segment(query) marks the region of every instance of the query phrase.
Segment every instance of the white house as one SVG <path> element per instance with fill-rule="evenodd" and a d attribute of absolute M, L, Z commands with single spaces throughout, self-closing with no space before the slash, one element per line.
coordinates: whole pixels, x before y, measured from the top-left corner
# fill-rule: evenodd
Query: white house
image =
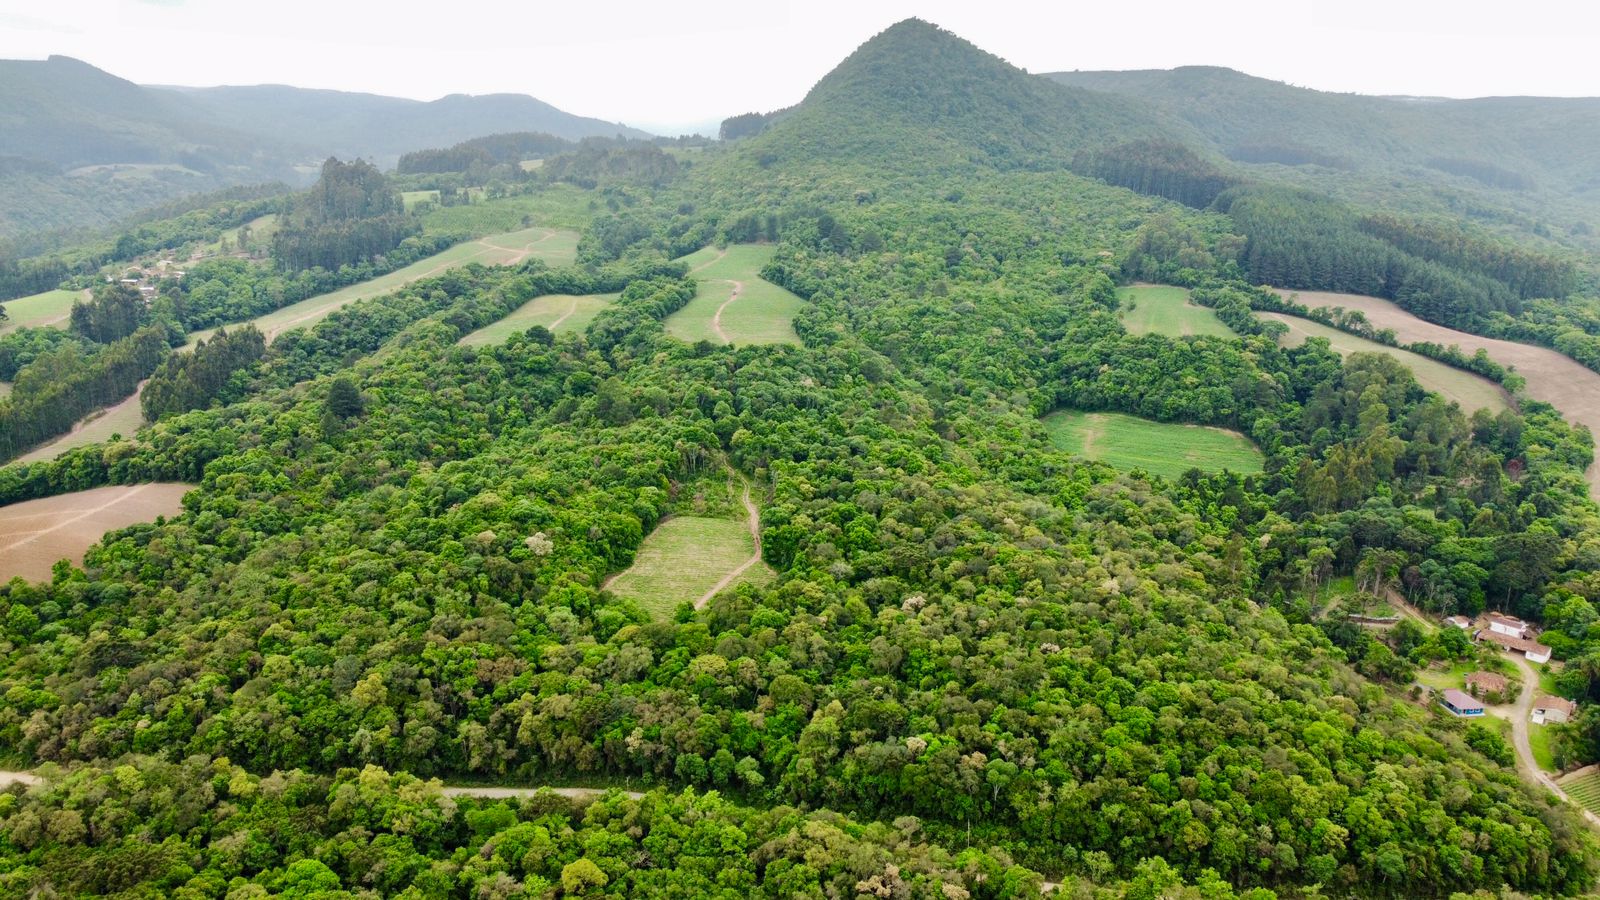
<path fill-rule="evenodd" d="M 1505 615 L 1497 612 L 1492 612 L 1488 616 L 1489 629 L 1496 633 L 1516 638 L 1526 638 L 1529 626 L 1526 622 L 1515 617 Z"/>
<path fill-rule="evenodd" d="M 1464 616 L 1449 616 L 1445 620 L 1447 624 L 1451 625 L 1464 630 L 1470 630 L 1472 624 L 1471 620 Z"/>
<path fill-rule="evenodd" d="M 1576 712 L 1577 704 L 1572 701 L 1547 695 L 1541 695 L 1535 698 L 1531 714 L 1531 720 L 1536 724 L 1559 723 L 1566 723 Z"/>
<path fill-rule="evenodd" d="M 1475 635 L 1476 639 L 1492 642 L 1507 650 L 1523 653 L 1530 663 L 1543 663 L 1549 661 L 1551 654 L 1551 648 L 1530 639 L 1508 635 L 1502 632 L 1484 628 Z"/>

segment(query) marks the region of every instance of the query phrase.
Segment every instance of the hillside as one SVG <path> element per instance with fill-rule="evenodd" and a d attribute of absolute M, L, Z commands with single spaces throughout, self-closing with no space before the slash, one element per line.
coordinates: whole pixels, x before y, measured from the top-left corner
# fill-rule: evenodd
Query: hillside
<path fill-rule="evenodd" d="M 572 139 L 590 136 L 649 136 L 635 129 L 567 113 L 529 96 L 501 94 L 482 96 L 453 95 L 427 102 L 365 94 L 274 86 L 194 88 L 143 87 L 66 56 L 53 56 L 44 61 L 0 60 L 0 239 L 27 232 L 111 225 L 139 211 L 185 195 L 236 185 L 280 181 L 303 184 L 327 156 L 364 157 L 390 168 L 401 153 L 492 133 L 519 130 L 545 132 Z"/>
<path fill-rule="evenodd" d="M 513 94 L 451 95 L 429 102 L 361 93 L 306 89 L 277 85 L 157 89 L 188 101 L 218 123 L 248 131 L 296 135 L 297 141 L 325 153 L 368 158 L 385 168 L 391 167 L 403 152 L 443 146 L 475 137 L 506 132 L 541 132 L 573 140 L 591 136 L 648 138 L 650 134 L 621 124 L 570 114 L 530 96 Z"/>
<path fill-rule="evenodd" d="M 871 38 L 816 84 L 799 105 L 778 118 L 763 133 L 740 144 L 740 154 L 766 168 L 791 162 L 803 164 L 869 162 L 876 168 L 923 172 L 932 166 L 948 171 L 974 165 L 1001 170 L 1062 169 L 1079 149 L 1136 137 L 1185 132 L 1182 126 L 1136 102 L 1038 79 L 933 24 L 910 18 Z"/>
<path fill-rule="evenodd" d="M 1193 66 L 1167 70 L 1059 72 L 1043 76 L 1058 83 L 1140 102 L 1191 127 L 1207 149 L 1231 159 L 1256 176 L 1294 182 L 1379 205 L 1410 205 L 1429 212 L 1454 215 L 1474 205 L 1491 204 L 1499 210 L 1473 210 L 1469 217 L 1514 228 L 1539 238 L 1550 237 L 1587 246 L 1600 221 L 1600 99 L 1515 97 L 1462 100 L 1371 96 L 1325 92 L 1292 86 L 1219 67 Z M 1396 178 L 1409 189 L 1396 196 Z"/>

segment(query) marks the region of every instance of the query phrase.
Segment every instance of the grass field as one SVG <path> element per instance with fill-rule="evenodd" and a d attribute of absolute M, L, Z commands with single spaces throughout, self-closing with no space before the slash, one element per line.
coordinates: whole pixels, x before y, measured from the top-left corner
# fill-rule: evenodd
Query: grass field
<path fill-rule="evenodd" d="M 1162 423 L 1116 413 L 1089 413 L 1072 410 L 1061 410 L 1046 416 L 1043 421 L 1052 441 L 1058 448 L 1077 455 L 1103 461 L 1122 469 L 1141 468 L 1154 475 L 1174 478 L 1193 468 L 1209 471 L 1229 470 L 1241 473 L 1262 472 L 1263 456 L 1243 435 L 1223 429 L 1189 425 Z"/>
<path fill-rule="evenodd" d="M 500 344 L 516 333 L 524 331 L 536 325 L 542 325 L 556 334 L 583 331 L 597 314 L 617 298 L 617 294 L 601 295 L 545 295 L 528 302 L 505 318 L 465 335 L 458 343 L 463 346 L 479 346 Z"/>
<path fill-rule="evenodd" d="M 1478 663 L 1471 661 L 1458 661 L 1444 669 L 1425 666 L 1418 670 L 1417 681 L 1436 690 L 1457 689 L 1465 690 L 1465 676 L 1481 668 Z"/>
<path fill-rule="evenodd" d="M 410 211 L 418 204 L 424 202 L 438 202 L 440 194 L 438 190 L 401 191 L 402 203 L 405 210 Z"/>
<path fill-rule="evenodd" d="M 1333 350 L 1343 355 L 1359 352 L 1375 352 L 1388 354 L 1407 366 L 1423 387 L 1459 404 L 1467 414 L 1484 407 L 1496 413 L 1509 407 L 1504 389 L 1483 377 L 1408 351 L 1387 346 L 1355 336 L 1304 318 L 1274 313 L 1260 313 L 1264 316 L 1286 323 L 1291 329 L 1284 339 L 1286 345 L 1297 346 L 1311 336 L 1328 338 Z"/>
<path fill-rule="evenodd" d="M 1549 727 L 1529 722 L 1528 727 L 1530 748 L 1535 761 L 1539 768 L 1547 773 L 1557 771 L 1551 746 L 1551 732 Z"/>
<path fill-rule="evenodd" d="M 530 257 L 543 259 L 555 266 L 570 264 L 575 256 L 578 233 L 564 229 L 529 228 L 463 243 L 383 276 L 304 300 L 251 320 L 270 340 L 291 328 L 309 327 L 345 305 L 391 292 L 411 282 L 439 274 L 452 268 L 474 262 L 493 265 L 514 264 Z M 211 336 L 215 328 L 191 333 L 188 346 Z"/>
<path fill-rule="evenodd" d="M 66 327 L 73 303 L 84 296 L 84 292 L 54 290 L 1 302 L 7 318 L 0 320 L 0 333 L 23 327 L 36 327 L 53 326 Z"/>
<path fill-rule="evenodd" d="M 736 568 L 754 553 L 754 544 L 746 522 L 726 519 L 680 516 L 665 520 L 643 542 L 631 567 L 610 581 L 609 588 L 615 594 L 636 601 L 657 620 L 670 620 L 679 603 L 696 601 L 726 574 Z M 763 583 L 773 575 L 764 564 L 757 564 L 745 572 L 736 583 L 749 582 Z"/>
<path fill-rule="evenodd" d="M 1222 322 L 1211 309 L 1191 303 L 1188 290 L 1180 287 L 1148 284 L 1138 284 L 1118 290 L 1123 325 L 1128 331 L 1135 334 L 1156 333 L 1172 337 L 1195 335 L 1205 336 L 1234 337 L 1235 333 Z"/>
<path fill-rule="evenodd" d="M 53 459 L 70 449 L 109 440 L 114 435 L 131 438 L 144 423 L 139 394 L 137 390 L 132 396 L 111 407 L 93 412 L 77 424 L 72 431 L 17 458 L 13 463 L 26 463 Z"/>
<path fill-rule="evenodd" d="M 483 201 L 459 206 L 437 207 L 425 213 L 422 218 L 424 229 L 428 233 L 447 232 L 487 233 L 510 231 L 536 223 L 549 227 L 581 231 L 593 219 L 598 205 L 593 192 L 565 184 L 552 184 L 533 193 Z"/>
<path fill-rule="evenodd" d="M 270 245 L 270 240 L 278 229 L 278 218 L 276 213 L 269 213 L 254 219 L 237 228 L 225 231 L 219 240 L 201 248 L 195 255 L 205 258 L 234 253 L 247 247 L 241 247 L 239 239 L 242 232 L 248 228 L 249 234 L 248 243 L 265 248 Z"/>
<path fill-rule="evenodd" d="M 181 512 L 181 497 L 195 486 L 181 483 L 156 483 L 126 486 L 108 486 L 80 492 L 27 501 L 0 507 L 0 584 L 18 575 L 29 580 L 47 580 L 56 561 L 65 558 L 80 563 L 86 550 L 108 531 Z"/>
<path fill-rule="evenodd" d="M 759 271 L 772 256 L 774 248 L 769 245 L 741 244 L 722 249 L 708 247 L 682 258 L 699 284 L 696 296 L 682 309 L 667 317 L 666 326 L 668 333 L 687 342 L 705 340 L 721 344 L 747 344 L 800 343 L 791 322 L 805 304 L 801 298 L 759 277 Z"/>

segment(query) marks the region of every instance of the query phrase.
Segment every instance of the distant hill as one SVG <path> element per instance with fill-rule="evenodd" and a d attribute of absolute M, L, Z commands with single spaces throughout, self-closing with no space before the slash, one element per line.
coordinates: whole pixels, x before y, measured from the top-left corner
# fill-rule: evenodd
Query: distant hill
<path fill-rule="evenodd" d="M 913 19 L 898 23 L 866 42 L 815 85 L 799 105 L 772 118 L 763 131 L 741 143 L 738 152 L 765 167 L 800 161 L 871 162 L 875 165 L 920 170 L 978 165 L 1000 169 L 1063 168 L 1078 150 L 1127 138 L 1187 132 L 1187 128 L 1143 104 L 1100 92 L 1064 86 L 1032 76 L 931 23 Z"/>
<path fill-rule="evenodd" d="M 1300 88 L 1224 68 L 1195 66 L 1166 70 L 1060 72 L 1044 76 L 1058 83 L 1148 104 L 1150 108 L 1190 127 L 1205 149 L 1232 159 L 1258 176 L 1290 181 L 1384 206 L 1434 204 L 1436 212 L 1453 212 L 1538 233 L 1541 225 L 1574 230 L 1581 238 L 1600 226 L 1600 99 L 1514 97 L 1461 100 L 1339 94 Z M 1501 213 L 1470 207 L 1484 201 L 1504 208 Z M 1396 178 L 1412 191 L 1395 196 Z"/>
<path fill-rule="evenodd" d="M 295 135 L 298 142 L 319 148 L 319 153 L 366 157 L 382 167 L 392 167 L 400 155 L 408 151 L 445 146 L 483 135 L 510 132 L 541 132 L 574 141 L 589 136 L 649 138 L 649 133 L 620 124 L 571 114 L 527 95 L 497 94 L 477 96 L 451 95 L 429 102 L 369 94 L 295 88 L 276 84 L 244 87 L 162 88 L 157 90 L 187 100 L 218 123 L 243 130 Z"/>
<path fill-rule="evenodd" d="M 143 87 L 72 58 L 54 56 L 42 61 L 0 60 L 0 239 L 24 232 L 103 226 L 179 196 L 235 185 L 275 181 L 306 183 L 326 156 L 364 157 L 388 168 L 406 151 L 438 146 L 497 132 L 540 131 L 571 139 L 593 136 L 649 137 L 637 129 L 567 113 L 523 95 L 451 96 L 428 102 L 363 94 L 272 86 L 196 88 Z"/>

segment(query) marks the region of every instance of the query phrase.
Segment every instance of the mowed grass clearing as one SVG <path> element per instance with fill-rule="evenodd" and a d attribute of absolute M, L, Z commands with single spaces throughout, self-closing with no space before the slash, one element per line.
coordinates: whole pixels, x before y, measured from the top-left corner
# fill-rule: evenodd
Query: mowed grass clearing
<path fill-rule="evenodd" d="M 65 558 L 81 564 L 85 551 L 109 531 L 181 512 L 181 497 L 195 486 L 181 483 L 151 483 L 138 485 L 110 486 L 23 502 L 0 507 L 0 584 L 18 576 L 34 581 L 49 579 L 54 562 Z"/>
<path fill-rule="evenodd" d="M 617 299 L 618 294 L 599 295 L 547 295 L 535 298 L 502 319 L 463 336 L 458 343 L 462 346 L 475 347 L 502 344 L 514 334 L 540 324 L 555 334 L 584 331 L 598 313 Z"/>
<path fill-rule="evenodd" d="M 23 327 L 67 327 L 73 303 L 80 299 L 86 299 L 87 292 L 81 291 L 54 290 L 19 298 L 0 302 L 7 317 L 0 321 L 0 334 Z"/>
<path fill-rule="evenodd" d="M 685 307 L 669 316 L 665 323 L 668 333 L 687 342 L 705 340 L 719 344 L 800 344 L 791 322 L 804 306 L 804 300 L 790 292 L 761 278 L 758 273 L 776 251 L 771 245 L 737 244 L 724 249 L 708 247 L 680 259 L 689 266 L 690 274 L 697 282 L 697 294 Z"/>
<path fill-rule="evenodd" d="M 679 603 L 696 601 L 730 572 L 736 569 L 753 555 L 755 548 L 747 523 L 735 520 L 687 516 L 679 516 L 664 520 L 642 543 L 630 568 L 612 579 L 607 587 L 616 595 L 633 600 L 657 620 L 670 621 Z M 772 578 L 772 571 L 762 562 L 746 570 L 734 583 L 765 583 Z"/>
<path fill-rule="evenodd" d="M 1171 337 L 1200 336 L 1235 337 L 1235 333 L 1218 318 L 1213 310 L 1193 303 L 1187 289 L 1168 285 L 1137 284 L 1117 290 L 1121 318 L 1126 329 L 1133 334 L 1157 333 Z"/>
<path fill-rule="evenodd" d="M 1359 352 L 1383 353 L 1389 355 L 1410 369 L 1421 386 L 1459 404 L 1468 415 L 1481 407 L 1497 413 L 1510 407 L 1507 396 L 1500 386 L 1481 376 L 1456 368 L 1422 355 L 1377 343 L 1304 318 L 1278 313 L 1257 313 L 1284 323 L 1291 329 L 1282 339 L 1285 346 L 1298 346 L 1310 337 L 1322 337 L 1328 339 L 1333 350 L 1344 356 Z"/>
<path fill-rule="evenodd" d="M 1558 783 L 1574 800 L 1593 813 L 1600 814 L 1600 772 L 1592 772 L 1578 778 L 1569 780 L 1563 779 Z M 1539 727 L 1530 725 L 1530 729 Z"/>
<path fill-rule="evenodd" d="M 1093 413 L 1074 410 L 1061 410 L 1045 416 L 1043 422 L 1054 445 L 1067 452 L 1101 461 L 1123 470 L 1139 468 L 1159 477 L 1176 478 L 1193 467 L 1210 472 L 1226 470 L 1248 474 L 1262 472 L 1264 456 L 1243 435 L 1220 428 L 1158 422 L 1118 413 Z"/>
<path fill-rule="evenodd" d="M 54 459 L 70 449 L 108 441 L 116 434 L 129 439 L 145 424 L 140 399 L 143 382 L 134 394 L 113 406 L 92 412 L 76 424 L 71 431 L 15 459 L 12 463 L 29 463 Z"/>
<path fill-rule="evenodd" d="M 385 275 L 295 303 L 251 320 L 270 340 L 290 329 L 311 326 L 338 309 L 351 303 L 392 292 L 412 282 L 440 274 L 450 269 L 470 263 L 493 265 L 515 264 L 529 258 L 540 258 L 553 265 L 568 265 L 574 261 L 579 234 L 571 230 L 535 227 L 468 241 Z M 209 339 L 216 328 L 190 333 L 188 346 L 192 348 L 200 339 Z"/>

